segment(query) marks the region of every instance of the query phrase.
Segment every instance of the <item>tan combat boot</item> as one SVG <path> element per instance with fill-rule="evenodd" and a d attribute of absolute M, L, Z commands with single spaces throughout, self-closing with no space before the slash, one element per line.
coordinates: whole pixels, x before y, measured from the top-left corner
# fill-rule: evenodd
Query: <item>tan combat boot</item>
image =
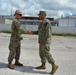
<path fill-rule="evenodd" d="M 13 69 L 14 69 L 14 68 L 13 64 L 9 63 L 8 66 L 8 68 Z"/>
<path fill-rule="evenodd" d="M 15 61 L 15 65 L 18 66 L 22 66 L 24 65 L 19 62 L 19 61 Z"/>
<path fill-rule="evenodd" d="M 58 65 L 54 64 L 52 64 L 52 72 L 51 70 L 50 74 L 54 74 L 58 68 Z"/>
<path fill-rule="evenodd" d="M 42 65 L 35 68 L 38 69 L 46 69 L 46 67 L 44 63 L 42 63 Z"/>

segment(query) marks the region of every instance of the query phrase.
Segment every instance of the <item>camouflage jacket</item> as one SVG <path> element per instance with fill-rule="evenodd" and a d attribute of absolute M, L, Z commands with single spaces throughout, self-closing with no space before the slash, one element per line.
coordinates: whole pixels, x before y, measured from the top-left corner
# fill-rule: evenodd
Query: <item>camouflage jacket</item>
<path fill-rule="evenodd" d="M 17 42 L 21 40 L 21 36 L 22 32 L 28 32 L 22 28 L 19 20 L 15 19 L 14 21 L 13 19 L 12 25 L 12 29 L 11 27 L 12 31 L 10 41 L 10 43 L 15 42 Z"/>
<path fill-rule="evenodd" d="M 40 44 L 43 40 L 45 43 L 51 43 L 51 35 L 52 35 L 51 22 L 47 19 L 45 18 L 41 23 L 38 28 L 38 32 L 39 42 Z"/>

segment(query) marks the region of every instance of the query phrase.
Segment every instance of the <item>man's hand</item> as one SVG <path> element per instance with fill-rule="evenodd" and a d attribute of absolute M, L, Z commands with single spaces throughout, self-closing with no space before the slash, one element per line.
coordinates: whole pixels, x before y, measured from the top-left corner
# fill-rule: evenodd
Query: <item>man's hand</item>
<path fill-rule="evenodd" d="M 33 32 L 32 31 L 28 31 L 29 34 L 33 34 Z"/>
<path fill-rule="evenodd" d="M 41 46 L 45 45 L 45 42 L 43 40 L 40 44 Z"/>

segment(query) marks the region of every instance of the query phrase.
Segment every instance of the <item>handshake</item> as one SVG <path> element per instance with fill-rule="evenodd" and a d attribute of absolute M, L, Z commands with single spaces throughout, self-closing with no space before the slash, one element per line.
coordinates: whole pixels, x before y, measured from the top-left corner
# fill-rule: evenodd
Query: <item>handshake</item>
<path fill-rule="evenodd" d="M 34 34 L 33 31 L 29 30 L 31 31 L 28 31 L 28 34 Z"/>
<path fill-rule="evenodd" d="M 38 31 L 28 31 L 29 34 L 38 34 Z"/>

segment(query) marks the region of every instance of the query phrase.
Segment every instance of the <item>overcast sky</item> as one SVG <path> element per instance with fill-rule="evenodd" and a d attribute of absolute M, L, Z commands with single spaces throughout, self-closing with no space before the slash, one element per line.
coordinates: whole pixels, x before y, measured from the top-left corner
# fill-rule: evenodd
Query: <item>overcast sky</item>
<path fill-rule="evenodd" d="M 15 10 L 19 9 L 20 10 L 23 12 L 23 16 L 24 15 L 28 16 L 26 15 L 31 16 L 37 16 L 37 14 L 38 14 L 40 10 L 42 10 L 46 11 L 47 15 L 47 17 L 59 18 L 62 16 L 60 15 L 66 16 L 71 15 L 75 15 L 76 13 L 76 0 L 0 0 L 0 15 L 10 15 L 11 14 L 11 10 L 12 10 L 12 14 L 14 14 Z"/>

